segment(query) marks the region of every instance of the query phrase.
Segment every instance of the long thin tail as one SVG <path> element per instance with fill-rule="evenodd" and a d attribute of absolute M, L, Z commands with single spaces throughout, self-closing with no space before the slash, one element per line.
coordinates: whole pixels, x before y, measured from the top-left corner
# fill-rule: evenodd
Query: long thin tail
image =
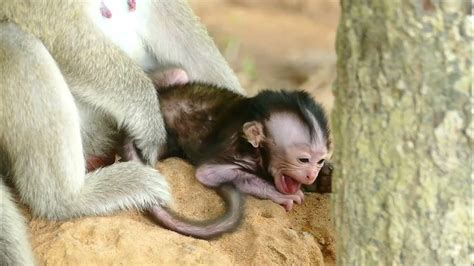
<path fill-rule="evenodd" d="M 217 237 L 224 233 L 233 231 L 237 228 L 241 221 L 244 209 L 244 201 L 240 192 L 231 184 L 224 184 L 216 189 L 217 193 L 222 197 L 226 204 L 226 211 L 224 215 L 214 219 L 203 221 L 196 221 L 187 219 L 179 216 L 172 211 L 162 206 L 155 206 L 151 208 L 150 212 L 158 221 L 162 225 L 167 228 L 182 234 L 204 239 L 209 239 Z"/>

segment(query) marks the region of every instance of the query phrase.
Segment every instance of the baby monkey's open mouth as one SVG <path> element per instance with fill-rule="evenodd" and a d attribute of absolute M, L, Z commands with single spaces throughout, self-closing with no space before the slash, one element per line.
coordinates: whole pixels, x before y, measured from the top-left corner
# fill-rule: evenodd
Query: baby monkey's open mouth
<path fill-rule="evenodd" d="M 285 193 L 286 194 L 293 194 L 297 192 L 300 189 L 301 185 L 302 184 L 291 177 L 287 175 L 283 174 L 280 179 L 281 188 L 281 192 Z"/>

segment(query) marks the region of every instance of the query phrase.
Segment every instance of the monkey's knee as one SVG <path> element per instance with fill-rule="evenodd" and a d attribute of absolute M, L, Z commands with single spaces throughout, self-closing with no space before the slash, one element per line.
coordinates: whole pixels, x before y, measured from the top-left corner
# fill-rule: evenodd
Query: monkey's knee
<path fill-rule="evenodd" d="M 55 187 L 57 197 L 48 200 L 47 204 L 44 205 L 45 198 L 37 199 L 44 203 L 29 203 L 34 205 L 35 214 L 54 220 L 59 220 L 92 215 L 103 215 L 122 210 L 135 208 L 136 209 L 145 210 L 155 205 L 160 205 L 164 206 L 168 205 L 171 200 L 171 194 L 168 184 L 163 176 L 156 170 L 152 168 L 136 162 L 123 162 L 99 169 L 86 175 L 83 186 L 76 187 L 76 191 L 69 190 L 65 192 L 58 187 Z"/>
<path fill-rule="evenodd" d="M 167 206 L 172 200 L 170 189 L 166 180 L 157 170 L 137 162 L 132 161 L 119 163 L 103 168 L 89 174 L 86 180 L 81 197 L 83 198 L 78 207 L 85 208 L 90 208 L 101 213 L 108 213 L 123 209 L 137 208 L 142 210 L 147 209 L 154 205 L 158 205 Z"/>
<path fill-rule="evenodd" d="M 207 166 L 209 165 L 202 165 L 204 166 L 200 166 L 196 169 L 196 173 L 195 175 L 198 181 L 203 184 L 210 187 L 215 187 L 219 185 L 220 184 L 219 179 L 216 178 L 216 170 L 212 167 Z"/>

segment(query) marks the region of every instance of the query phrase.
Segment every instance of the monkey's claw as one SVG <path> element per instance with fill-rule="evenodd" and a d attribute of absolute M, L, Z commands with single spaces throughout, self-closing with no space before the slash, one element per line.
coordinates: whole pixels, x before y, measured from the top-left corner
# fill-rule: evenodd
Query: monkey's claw
<path fill-rule="evenodd" d="M 293 202 L 292 200 L 288 200 L 285 204 L 282 204 L 282 205 L 288 213 L 289 210 L 290 212 L 293 207 Z"/>
<path fill-rule="evenodd" d="M 302 203 L 304 199 L 304 195 L 302 191 L 300 190 L 294 194 L 283 194 L 276 195 L 270 199 L 276 203 L 280 204 L 285 207 L 286 211 L 290 211 L 293 207 L 294 202 L 295 203 L 300 204 Z"/>
<path fill-rule="evenodd" d="M 297 204 L 300 204 L 304 202 L 304 194 L 302 190 L 298 190 L 298 192 L 294 194 L 297 194 L 300 198 L 300 202 Z"/>

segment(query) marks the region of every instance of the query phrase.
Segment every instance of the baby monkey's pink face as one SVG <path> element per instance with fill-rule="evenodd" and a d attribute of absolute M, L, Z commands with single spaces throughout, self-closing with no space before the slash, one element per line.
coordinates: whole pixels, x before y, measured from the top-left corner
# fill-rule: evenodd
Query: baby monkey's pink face
<path fill-rule="evenodd" d="M 270 119 L 264 122 L 264 125 L 259 125 L 262 134 L 257 138 L 258 144 L 267 147 L 269 154 L 269 162 L 268 171 L 272 176 L 276 187 L 282 194 L 293 194 L 299 191 L 302 184 L 310 184 L 314 183 L 328 155 L 327 142 L 322 131 L 318 126 L 317 122 L 313 121 L 316 126 L 312 137 L 309 130 L 310 125 L 306 125 L 297 115 L 290 113 L 280 112 L 271 115 Z M 252 145 L 254 144 L 249 140 Z"/>

